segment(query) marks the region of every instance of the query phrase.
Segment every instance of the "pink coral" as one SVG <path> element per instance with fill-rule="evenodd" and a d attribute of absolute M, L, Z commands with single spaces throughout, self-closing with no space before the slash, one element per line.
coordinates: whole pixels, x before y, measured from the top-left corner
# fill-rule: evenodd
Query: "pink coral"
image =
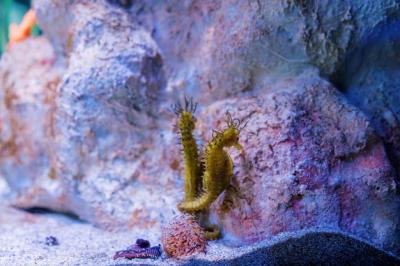
<path fill-rule="evenodd" d="M 183 257 L 191 255 L 195 253 L 201 252 L 205 252 L 206 242 L 205 233 L 196 220 L 193 216 L 188 214 L 184 214 L 176 217 L 171 221 L 169 225 L 165 226 L 162 231 L 162 235 L 161 242 L 164 250 L 169 256 L 176 257 Z"/>

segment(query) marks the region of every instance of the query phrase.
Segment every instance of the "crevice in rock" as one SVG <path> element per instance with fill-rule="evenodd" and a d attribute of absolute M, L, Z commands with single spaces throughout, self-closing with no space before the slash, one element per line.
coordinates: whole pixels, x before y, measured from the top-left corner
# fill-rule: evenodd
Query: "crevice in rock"
<path fill-rule="evenodd" d="M 31 214 L 38 215 L 57 215 L 62 216 L 75 222 L 82 223 L 87 223 L 87 222 L 83 220 L 76 214 L 72 212 L 68 212 L 58 211 L 51 209 L 43 207 L 31 207 L 29 208 L 16 208 L 19 210 L 27 212 Z"/>
<path fill-rule="evenodd" d="M 396 89 L 399 83 L 394 78 L 393 71 L 400 68 L 398 60 L 399 51 L 396 47 L 400 42 L 400 38 L 398 34 L 400 27 L 400 21 L 397 14 L 391 14 L 388 19 L 382 21 L 367 35 L 360 39 L 359 43 L 356 48 L 349 51 L 335 73 L 326 77 L 347 99 L 352 104 L 362 111 L 367 117 L 382 141 L 388 158 L 393 168 L 397 180 L 400 181 L 400 168 L 398 151 L 397 144 L 398 146 L 400 136 L 397 130 L 400 126 L 398 119 L 400 115 L 393 100 L 400 96 Z M 394 122 L 390 124 L 385 116 L 388 112 Z M 373 73 L 381 73 L 382 68 L 387 71 L 381 75 Z M 387 100 L 388 95 L 394 99 Z"/>
<path fill-rule="evenodd" d="M 124 8 L 128 9 L 132 6 L 133 2 L 132 0 L 107 0 L 107 1 L 109 4 L 118 6 Z"/>

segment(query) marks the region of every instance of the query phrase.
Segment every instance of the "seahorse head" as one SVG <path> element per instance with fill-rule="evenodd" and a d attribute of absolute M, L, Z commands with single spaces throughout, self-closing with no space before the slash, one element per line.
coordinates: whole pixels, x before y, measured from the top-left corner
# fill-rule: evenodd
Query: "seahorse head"
<path fill-rule="evenodd" d="M 233 127 L 229 127 L 223 131 L 222 134 L 222 141 L 224 146 L 227 147 L 234 147 L 240 150 L 241 150 L 244 148 L 240 145 L 239 140 L 239 135 L 240 133 L 238 129 Z"/>
<path fill-rule="evenodd" d="M 192 98 L 188 99 L 185 97 L 184 105 L 182 106 L 178 101 L 175 105 L 171 106 L 171 108 L 174 113 L 179 116 L 179 127 L 181 131 L 190 132 L 194 130 L 195 126 L 196 119 L 194 116 L 197 107 L 197 103 L 193 102 Z"/>
<path fill-rule="evenodd" d="M 233 119 L 231 115 L 228 111 L 226 112 L 227 118 L 226 122 L 228 127 L 222 133 L 222 141 L 224 145 L 224 146 L 228 147 L 232 147 L 232 146 L 240 150 L 244 149 L 243 148 L 239 143 L 239 138 L 241 130 L 243 130 L 247 124 L 246 122 L 243 126 L 243 120 L 235 119 Z"/>
<path fill-rule="evenodd" d="M 183 129 L 190 131 L 193 131 L 195 127 L 196 118 L 194 116 L 191 112 L 186 111 L 182 111 L 180 115 L 179 126 L 182 130 Z"/>

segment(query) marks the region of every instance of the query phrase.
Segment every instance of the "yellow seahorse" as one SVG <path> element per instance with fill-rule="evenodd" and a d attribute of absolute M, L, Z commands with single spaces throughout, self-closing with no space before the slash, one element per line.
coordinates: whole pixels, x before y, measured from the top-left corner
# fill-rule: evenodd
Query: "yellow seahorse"
<path fill-rule="evenodd" d="M 214 130 L 212 139 L 205 148 L 203 162 L 204 170 L 201 166 L 199 159 L 197 145 L 192 133 L 195 127 L 195 119 L 194 115 L 197 105 L 193 103 L 192 99 L 188 100 L 185 97 L 185 107 L 183 108 L 179 103 L 174 106 L 174 112 L 180 117 L 179 122 L 179 127 L 183 149 L 184 164 L 185 172 L 185 199 L 178 205 L 178 209 L 184 212 L 195 214 L 198 218 L 200 212 L 207 209 L 229 185 L 233 174 L 233 163 L 229 155 L 224 149 L 226 147 L 235 147 L 242 151 L 242 147 L 239 143 L 239 137 L 240 131 L 247 125 L 241 126 L 242 121 L 236 119 L 232 119 L 231 115 L 227 113 L 228 118 L 227 123 L 228 127 L 221 132 Z M 220 229 L 215 225 L 206 225 L 206 238 L 210 240 L 220 237 Z"/>
<path fill-rule="evenodd" d="M 226 147 L 236 147 L 239 151 L 243 149 L 239 142 L 240 129 L 239 128 L 240 122 L 234 122 L 229 114 L 228 127 L 221 132 L 215 131 L 213 138 L 207 145 L 205 149 L 203 162 L 205 166 L 204 172 L 202 178 L 202 192 L 195 200 L 189 201 L 186 200 L 180 203 L 178 207 L 181 211 L 192 213 L 209 208 L 210 206 L 229 185 L 233 174 L 233 162 L 229 155 L 224 149 Z"/>
<path fill-rule="evenodd" d="M 173 107 L 173 111 L 179 116 L 179 123 L 180 139 L 183 149 L 184 166 L 185 176 L 185 198 L 184 200 L 189 202 L 194 200 L 197 196 L 198 191 L 198 187 L 200 183 L 201 173 L 200 162 L 199 158 L 197 145 L 195 140 L 193 136 L 193 131 L 195 128 L 195 120 L 194 113 L 196 110 L 197 104 L 193 103 L 192 99 L 188 100 L 185 97 L 185 106 L 183 107 L 178 103 Z"/>

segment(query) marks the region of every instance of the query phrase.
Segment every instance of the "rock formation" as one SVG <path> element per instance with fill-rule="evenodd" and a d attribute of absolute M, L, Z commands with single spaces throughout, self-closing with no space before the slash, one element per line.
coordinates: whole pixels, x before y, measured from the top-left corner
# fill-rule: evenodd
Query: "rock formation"
<path fill-rule="evenodd" d="M 176 205 L 183 198 L 182 160 L 176 135 L 176 117 L 167 110 L 170 104 L 189 95 L 199 102 L 197 135 L 202 146 L 211 138 L 212 129 L 223 127 L 227 109 L 235 117 L 249 121 L 240 138 L 245 152 L 231 151 L 235 167 L 235 177 L 230 188 L 214 203 L 210 211 L 211 220 L 223 227 L 223 242 L 245 245 L 252 244 L 286 232 L 329 228 L 356 236 L 384 250 L 400 255 L 400 199 L 398 186 L 400 147 L 399 39 L 395 33 L 399 31 L 400 6 L 396 0 L 363 1 L 359 0 L 283 1 L 194 1 L 144 1 L 34 0 L 33 5 L 43 35 L 15 45 L 4 54 L 0 62 L 1 173 L 10 187 L 7 199 L 12 205 L 24 208 L 41 207 L 74 214 L 101 228 L 122 230 L 143 229 L 160 234 L 160 228 L 177 213 Z"/>

